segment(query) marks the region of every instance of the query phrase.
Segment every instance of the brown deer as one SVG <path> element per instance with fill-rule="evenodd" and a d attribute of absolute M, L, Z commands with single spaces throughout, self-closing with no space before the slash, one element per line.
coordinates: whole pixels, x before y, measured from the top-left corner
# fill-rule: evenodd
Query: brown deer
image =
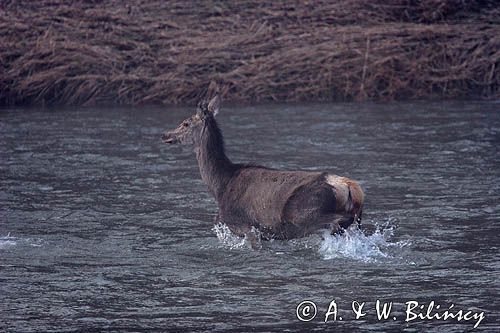
<path fill-rule="evenodd" d="M 327 172 L 291 171 L 282 171 L 255 165 L 238 164 L 232 163 L 225 153 L 223 137 L 215 118 L 220 108 L 220 100 L 217 94 L 212 100 L 203 100 L 199 103 L 195 114 L 182 122 L 175 130 L 165 132 L 162 137 L 164 142 L 170 144 L 188 144 L 193 146 L 199 166 L 201 177 L 218 203 L 219 212 L 214 222 L 226 224 L 232 232 L 240 236 L 246 236 L 254 247 L 255 239 L 254 228 L 260 231 L 261 237 L 265 239 L 289 239 L 303 237 L 321 228 L 330 228 L 332 233 L 341 233 L 352 224 L 360 226 L 364 196 L 362 189 L 356 181 Z"/>

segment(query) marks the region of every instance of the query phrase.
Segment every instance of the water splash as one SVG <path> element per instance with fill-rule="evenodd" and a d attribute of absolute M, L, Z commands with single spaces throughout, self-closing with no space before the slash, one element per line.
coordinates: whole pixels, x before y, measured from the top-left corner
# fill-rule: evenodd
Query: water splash
<path fill-rule="evenodd" d="M 232 232 L 226 224 L 221 223 L 217 223 L 212 229 L 216 234 L 216 235 L 223 247 L 231 249 L 252 248 L 251 240 L 246 237 L 243 238 L 236 235 Z M 261 235 L 259 231 L 253 227 L 251 231 L 253 235 L 254 241 L 254 248 L 258 249 L 262 248 Z"/>
<path fill-rule="evenodd" d="M 246 247 L 245 239 L 238 236 L 232 233 L 230 229 L 225 224 L 221 223 L 216 223 L 212 229 L 215 233 L 220 243 L 225 247 L 230 249 L 234 249 Z"/>
<path fill-rule="evenodd" d="M 377 225 L 374 233 L 368 236 L 358 229 L 348 229 L 341 235 L 331 235 L 329 230 L 323 231 L 322 236 L 315 234 L 305 238 L 276 243 L 272 241 L 266 243 L 264 248 L 269 248 L 276 249 L 277 245 L 283 251 L 298 249 L 308 249 L 314 251 L 318 251 L 321 257 L 326 260 L 337 259 L 352 259 L 363 262 L 376 262 L 386 259 L 403 259 L 402 252 L 404 248 L 411 244 L 407 241 L 400 241 L 394 242 L 390 240 L 394 232 L 394 226 L 390 221 L 382 225 Z M 230 249 L 246 249 L 251 248 L 250 242 L 247 238 L 243 238 L 233 234 L 227 225 L 218 222 L 212 229 L 215 233 L 222 247 Z M 258 230 L 252 229 L 257 240 L 257 248 L 261 250 L 262 246 L 260 238 L 260 234 Z"/>
<path fill-rule="evenodd" d="M 5 236 L 0 237 L 0 249 L 3 249 L 14 246 L 17 244 L 16 238 L 11 236 L 10 237 L 10 233 Z"/>
<path fill-rule="evenodd" d="M 331 235 L 329 231 L 323 232 L 323 239 L 318 250 L 320 255 L 327 260 L 339 258 L 344 258 L 358 260 L 364 262 L 377 262 L 384 259 L 392 259 L 398 257 L 397 252 L 401 251 L 406 246 L 410 243 L 403 241 L 393 242 L 389 241 L 394 231 L 394 227 L 387 227 L 385 228 L 377 227 L 376 231 L 371 235 L 368 236 L 358 229 L 349 229 L 342 235 Z"/>
<path fill-rule="evenodd" d="M 0 250 L 3 249 L 7 249 L 16 246 L 22 246 L 41 247 L 43 242 L 39 239 L 25 238 L 14 237 L 9 233 L 5 236 L 0 236 Z"/>

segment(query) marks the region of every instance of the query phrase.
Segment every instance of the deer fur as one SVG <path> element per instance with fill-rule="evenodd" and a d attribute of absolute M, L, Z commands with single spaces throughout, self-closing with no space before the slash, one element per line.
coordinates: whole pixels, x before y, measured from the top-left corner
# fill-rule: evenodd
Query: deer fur
<path fill-rule="evenodd" d="M 235 164 L 226 156 L 223 137 L 215 118 L 220 108 L 220 98 L 216 96 L 209 102 L 205 100 L 199 103 L 195 114 L 181 123 L 175 130 L 165 132 L 162 138 L 166 144 L 191 144 L 194 148 L 202 180 L 208 185 L 209 190 L 217 202 L 219 211 L 215 221 L 226 224 L 232 232 L 238 235 L 251 237 L 252 230 L 257 229 L 264 239 L 291 239 L 305 236 L 321 228 L 328 227 L 332 233 L 337 233 L 354 224 L 360 225 L 364 198 L 363 190 L 356 181 L 327 172 L 293 171 L 282 171 L 255 165 Z"/>

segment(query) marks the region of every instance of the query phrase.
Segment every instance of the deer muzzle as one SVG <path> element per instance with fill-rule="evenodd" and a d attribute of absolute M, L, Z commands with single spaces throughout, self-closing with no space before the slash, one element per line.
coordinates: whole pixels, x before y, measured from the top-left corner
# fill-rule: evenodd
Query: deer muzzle
<path fill-rule="evenodd" d="M 178 142 L 178 139 L 171 134 L 167 132 L 162 135 L 162 139 L 164 143 L 170 144 L 174 144 Z"/>

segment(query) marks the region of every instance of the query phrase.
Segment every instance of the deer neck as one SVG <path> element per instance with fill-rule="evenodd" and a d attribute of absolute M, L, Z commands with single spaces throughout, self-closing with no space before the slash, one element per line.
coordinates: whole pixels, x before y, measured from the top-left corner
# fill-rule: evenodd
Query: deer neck
<path fill-rule="evenodd" d="M 195 147 L 196 156 L 198 161 L 199 168 L 202 179 L 208 186 L 210 191 L 218 202 L 222 195 L 227 184 L 232 176 L 234 169 L 234 165 L 227 157 L 225 153 L 223 137 L 214 118 L 212 118 L 206 120 L 205 126 L 202 130 L 200 141 Z"/>

